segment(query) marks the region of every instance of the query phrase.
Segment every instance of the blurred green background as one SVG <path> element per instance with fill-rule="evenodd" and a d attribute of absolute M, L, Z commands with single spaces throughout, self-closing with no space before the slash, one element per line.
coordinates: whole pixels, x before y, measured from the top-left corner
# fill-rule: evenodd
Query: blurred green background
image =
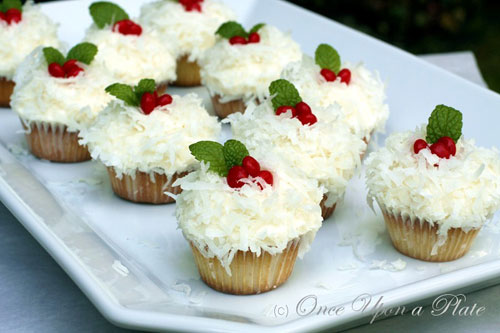
<path fill-rule="evenodd" d="M 353 28 L 361 31 L 415 54 L 424 54 L 470 50 L 474 52 L 484 78 L 491 89 L 500 93 L 500 1 L 495 0 L 349 0 L 288 0 L 288 1 L 321 14 Z"/>

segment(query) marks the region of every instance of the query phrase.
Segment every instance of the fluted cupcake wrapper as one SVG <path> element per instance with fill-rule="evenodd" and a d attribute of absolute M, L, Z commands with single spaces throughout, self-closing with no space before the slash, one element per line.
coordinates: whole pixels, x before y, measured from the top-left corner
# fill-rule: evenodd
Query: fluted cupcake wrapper
<path fill-rule="evenodd" d="M 333 204 L 333 206 L 326 206 L 327 197 L 326 193 L 323 197 L 323 198 L 320 203 L 321 210 L 322 214 L 323 220 L 325 220 L 331 216 L 335 210 L 336 206 L 336 203 Z"/>
<path fill-rule="evenodd" d="M 20 119 L 26 132 L 25 136 L 31 153 L 39 158 L 57 162 L 69 163 L 86 161 L 92 159 L 86 146 L 83 146 L 78 143 L 78 132 L 68 132 L 66 125 L 37 121 L 32 121 L 28 123 Z"/>
<path fill-rule="evenodd" d="M 14 82 L 3 77 L 1 78 L 0 79 L 0 107 L 9 107 L 10 103 L 10 98 L 13 92 L 13 91 L 15 84 Z"/>
<path fill-rule="evenodd" d="M 220 118 L 225 118 L 231 114 L 238 112 L 244 113 L 246 107 L 243 99 L 239 99 L 223 103 L 220 102 L 221 97 L 219 95 L 215 95 L 211 97 L 211 98 L 215 114 Z"/>
<path fill-rule="evenodd" d="M 254 252 L 248 251 L 238 251 L 235 255 L 230 265 L 230 269 L 231 275 L 229 275 L 216 257 L 212 258 L 206 258 L 192 243 L 191 246 L 196 263 L 202 280 L 210 287 L 218 291 L 231 294 L 240 295 L 259 294 L 276 288 L 285 282 L 292 273 L 299 247 L 300 239 L 298 238 L 289 242 L 286 248 L 280 253 L 273 255 L 264 251 L 258 257 Z"/>
<path fill-rule="evenodd" d="M 176 68 L 177 78 L 174 85 L 179 86 L 188 87 L 197 86 L 201 85 L 200 68 L 197 62 L 192 62 L 188 60 L 188 55 L 185 55 L 177 59 L 177 66 Z"/>
<path fill-rule="evenodd" d="M 462 257 L 468 252 L 474 241 L 480 229 L 473 229 L 465 231 L 461 228 L 449 228 L 446 240 L 441 246 L 437 247 L 439 239 L 438 231 L 438 227 L 436 223 L 432 224 L 427 221 L 416 218 L 412 221 L 410 218 L 401 216 L 401 214 L 393 214 L 382 207 L 382 210 L 390 237 L 394 246 L 398 251 L 407 256 L 426 261 L 435 262 L 443 262 L 455 260 Z M 437 251 L 436 253 L 431 252 L 436 245 Z"/>
<path fill-rule="evenodd" d="M 178 174 L 176 172 L 170 179 L 164 174 L 160 174 L 155 172 L 151 174 L 138 171 L 137 170 L 134 177 L 124 174 L 119 178 L 113 167 L 107 167 L 113 191 L 119 196 L 127 200 L 140 203 L 163 204 L 175 202 L 175 199 L 165 194 L 167 192 L 174 194 L 178 194 L 182 191 L 180 186 L 173 187 L 172 185 L 177 179 L 182 177 L 188 173 L 186 172 Z"/>

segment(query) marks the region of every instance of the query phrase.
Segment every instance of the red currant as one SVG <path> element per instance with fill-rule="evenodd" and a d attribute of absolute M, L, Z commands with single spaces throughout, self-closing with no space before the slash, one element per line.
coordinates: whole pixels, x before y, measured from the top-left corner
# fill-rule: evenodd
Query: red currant
<path fill-rule="evenodd" d="M 227 181 L 228 185 L 232 188 L 241 188 L 245 183 L 241 181 L 241 179 L 248 178 L 248 174 L 246 170 L 241 166 L 236 165 L 231 168 L 228 173 L 227 177 Z"/>
<path fill-rule="evenodd" d="M 310 113 L 311 114 L 303 114 L 301 115 L 299 114 L 298 118 L 304 126 L 305 125 L 312 125 L 317 122 L 317 118 L 314 114 Z"/>
<path fill-rule="evenodd" d="M 77 60 L 75 59 L 70 59 L 63 64 L 62 68 L 64 69 L 65 73 L 69 73 L 68 72 L 72 67 L 77 66 Z"/>
<path fill-rule="evenodd" d="M 441 142 L 444 143 L 451 155 L 455 156 L 456 152 L 456 146 L 454 141 L 451 137 L 443 136 L 445 137 L 441 137 L 437 142 Z"/>
<path fill-rule="evenodd" d="M 320 73 L 324 78 L 326 81 L 331 82 L 335 81 L 337 77 L 335 73 L 329 69 L 325 68 L 323 68 Z"/>
<path fill-rule="evenodd" d="M 253 177 L 257 177 L 259 175 L 260 171 L 260 165 L 258 161 L 254 158 L 250 156 L 247 156 L 243 159 L 242 164 L 243 168 Z"/>
<path fill-rule="evenodd" d="M 84 71 L 83 68 L 82 68 L 75 64 L 73 67 L 69 68 L 69 70 L 67 71 L 65 71 L 67 77 L 76 77 L 79 73 Z"/>
<path fill-rule="evenodd" d="M 16 23 L 20 22 L 22 18 L 22 14 L 21 11 L 15 8 L 10 8 L 12 9 L 8 9 L 5 14 L 6 16 L 6 20 L 8 24 Z"/>
<path fill-rule="evenodd" d="M 303 115 L 312 114 L 312 111 L 310 107 L 307 103 L 303 102 L 300 102 L 296 104 L 295 107 L 299 116 Z"/>
<path fill-rule="evenodd" d="M 343 69 L 338 73 L 338 77 L 340 77 L 341 82 L 348 84 L 350 83 L 351 77 L 351 73 L 349 69 Z"/>
<path fill-rule="evenodd" d="M 0 21 L 2 21 L 2 20 L 7 22 L 7 17 L 5 13 L 0 11 Z"/>
<path fill-rule="evenodd" d="M 247 44 L 247 41 L 244 37 L 240 36 L 235 36 L 231 38 L 230 39 L 229 41 L 231 45 L 240 44 Z"/>
<path fill-rule="evenodd" d="M 258 177 L 260 177 L 268 184 L 272 186 L 273 184 L 273 177 L 272 173 L 266 170 L 262 170 L 264 171 L 260 171 L 260 174 L 259 172 Z"/>
<path fill-rule="evenodd" d="M 133 24 L 129 26 L 127 35 L 133 35 L 140 36 L 142 33 L 142 28 L 139 24 L 133 23 Z"/>
<path fill-rule="evenodd" d="M 428 145 L 426 141 L 422 139 L 417 139 L 414 143 L 413 147 L 415 155 L 416 154 L 418 154 L 420 150 L 424 149 L 428 147 Z"/>
<path fill-rule="evenodd" d="M 199 2 L 195 2 L 190 5 L 192 6 L 187 7 L 186 10 L 189 11 L 195 11 L 202 12 L 201 6 Z"/>
<path fill-rule="evenodd" d="M 260 41 L 260 35 L 256 32 L 254 32 L 250 34 L 248 38 L 248 43 L 259 43 Z"/>
<path fill-rule="evenodd" d="M 291 112 L 292 118 L 297 116 L 297 111 L 294 107 L 290 106 L 279 106 L 276 111 L 276 115 L 280 116 L 278 115 L 285 113 L 289 111 Z"/>
<path fill-rule="evenodd" d="M 441 158 L 445 158 L 447 159 L 449 158 L 451 154 L 447 147 L 445 143 L 441 142 L 437 141 L 439 142 L 436 142 L 430 146 L 431 152 Z"/>
<path fill-rule="evenodd" d="M 65 72 L 63 68 L 60 64 L 56 63 L 51 63 L 48 67 L 49 74 L 54 77 L 59 78 L 64 78 L 65 76 Z"/>
<path fill-rule="evenodd" d="M 112 30 L 121 34 L 126 35 L 141 35 L 142 33 L 142 27 L 131 20 L 125 19 L 126 20 L 121 20 L 115 23 L 113 26 Z"/>
<path fill-rule="evenodd" d="M 167 94 L 164 94 L 156 99 L 156 104 L 160 106 L 164 106 L 172 103 L 173 100 L 171 95 Z"/>
<path fill-rule="evenodd" d="M 141 98 L 141 103 L 140 103 L 143 113 L 147 115 L 151 113 L 155 108 L 156 107 L 156 103 L 155 98 L 153 94 L 148 92 L 144 92 Z"/>

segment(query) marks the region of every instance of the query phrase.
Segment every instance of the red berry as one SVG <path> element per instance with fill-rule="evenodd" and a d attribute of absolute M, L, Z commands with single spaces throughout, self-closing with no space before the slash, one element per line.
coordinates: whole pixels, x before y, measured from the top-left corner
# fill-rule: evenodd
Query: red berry
<path fill-rule="evenodd" d="M 77 60 L 75 59 L 70 59 L 64 63 L 62 67 L 66 74 L 67 74 L 70 69 L 75 66 L 77 66 Z"/>
<path fill-rule="evenodd" d="M 259 175 L 260 171 L 260 165 L 257 160 L 250 156 L 247 156 L 243 159 L 242 164 L 243 168 L 253 177 L 257 177 Z"/>
<path fill-rule="evenodd" d="M 260 177 L 268 184 L 272 186 L 273 184 L 273 177 L 272 173 L 266 170 L 262 170 L 264 171 L 260 171 L 260 174 L 259 172 L 258 177 Z"/>
<path fill-rule="evenodd" d="M 148 92 L 144 92 L 141 98 L 141 103 L 140 103 L 143 113 L 147 115 L 151 113 L 155 108 L 156 107 L 156 103 L 155 98 L 153 94 Z"/>
<path fill-rule="evenodd" d="M 127 35 L 141 35 L 142 33 L 142 27 L 131 20 L 125 19 L 126 20 L 121 20 L 115 23 L 113 26 L 112 30 L 115 32 L 119 32 L 120 34 Z"/>
<path fill-rule="evenodd" d="M 431 152 L 441 158 L 445 158 L 447 159 L 449 158 L 451 154 L 447 147 L 445 143 L 441 142 L 438 141 L 430 146 Z"/>
<path fill-rule="evenodd" d="M 303 102 L 300 102 L 296 104 L 295 107 L 299 116 L 308 114 L 312 114 L 312 111 L 310 107 L 307 103 Z"/>
<path fill-rule="evenodd" d="M 134 23 L 128 27 L 128 31 L 126 35 L 133 35 L 140 36 L 142 33 L 142 27 L 138 24 Z"/>
<path fill-rule="evenodd" d="M 259 43 L 260 41 L 260 35 L 256 32 L 254 32 L 250 34 L 248 38 L 248 43 Z"/>
<path fill-rule="evenodd" d="M 246 178 L 248 178 L 248 174 L 246 170 L 241 166 L 236 165 L 231 168 L 228 173 L 227 177 L 227 181 L 228 185 L 232 188 L 241 188 L 245 183 L 239 180 Z"/>
<path fill-rule="evenodd" d="M 349 69 L 343 69 L 338 73 L 338 77 L 340 77 L 341 82 L 348 84 L 350 83 L 351 77 L 351 73 Z"/>
<path fill-rule="evenodd" d="M 326 81 L 331 82 L 335 81 L 337 77 L 335 73 L 332 71 L 326 68 L 322 68 L 324 69 L 321 69 L 320 74 L 324 77 Z"/>
<path fill-rule="evenodd" d="M 189 11 L 196 11 L 200 12 L 202 11 L 201 6 L 199 2 L 195 2 L 190 5 L 191 6 L 186 7 L 186 10 Z"/>
<path fill-rule="evenodd" d="M 436 142 L 440 142 L 444 143 L 451 155 L 455 156 L 456 152 L 456 146 L 454 140 L 450 137 L 444 136 L 446 137 L 442 137 Z"/>
<path fill-rule="evenodd" d="M 156 99 L 156 105 L 163 106 L 167 105 L 172 103 L 173 100 L 171 95 L 167 94 L 164 94 Z"/>
<path fill-rule="evenodd" d="M 0 11 L 0 21 L 7 21 L 7 17 L 5 13 Z"/>
<path fill-rule="evenodd" d="M 73 67 L 72 67 L 67 71 L 65 71 L 67 77 L 76 77 L 79 73 L 84 71 L 83 68 L 82 68 L 75 64 Z"/>
<path fill-rule="evenodd" d="M 414 153 L 417 154 L 419 153 L 419 151 L 428 147 L 428 145 L 425 140 L 421 139 L 417 139 L 414 144 L 413 149 L 414 147 Z"/>
<path fill-rule="evenodd" d="M 229 41 L 231 45 L 240 44 L 247 44 L 247 40 L 244 37 L 240 36 L 235 36 L 231 38 L 230 39 Z"/>
<path fill-rule="evenodd" d="M 309 114 L 307 114 L 299 115 L 298 118 L 304 126 L 305 125 L 312 125 L 317 122 L 317 119 L 315 115 L 311 113 Z"/>
<path fill-rule="evenodd" d="M 6 16 L 6 20 L 8 24 L 16 23 L 20 22 L 22 18 L 22 12 L 15 8 L 10 8 L 12 9 L 8 9 L 5 14 Z"/>
<path fill-rule="evenodd" d="M 294 107 L 290 106 L 279 106 L 276 111 L 276 115 L 278 115 L 279 117 L 280 114 L 285 113 L 289 111 L 291 112 L 292 118 L 297 116 L 297 111 Z"/>
<path fill-rule="evenodd" d="M 64 78 L 65 76 L 65 72 L 60 64 L 56 63 L 51 63 L 48 67 L 49 74 L 54 77 L 59 78 Z"/>

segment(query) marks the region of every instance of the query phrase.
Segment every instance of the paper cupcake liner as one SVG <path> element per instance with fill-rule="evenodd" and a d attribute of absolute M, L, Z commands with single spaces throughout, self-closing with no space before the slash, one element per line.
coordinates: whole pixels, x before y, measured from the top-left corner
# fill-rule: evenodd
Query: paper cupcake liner
<path fill-rule="evenodd" d="M 200 68 L 197 62 L 192 62 L 188 61 L 188 57 L 189 56 L 185 55 L 177 59 L 177 66 L 176 68 L 177 78 L 174 85 L 179 86 L 188 87 L 197 86 L 201 85 Z"/>
<path fill-rule="evenodd" d="M 435 262 L 440 262 L 451 261 L 462 257 L 468 252 L 476 237 L 480 229 L 472 229 L 467 232 L 460 228 L 453 228 L 449 229 L 445 243 L 437 248 L 439 239 L 438 232 L 438 227 L 435 222 L 433 225 L 427 221 L 416 218 L 412 222 L 411 218 L 403 217 L 399 214 L 394 214 L 382 208 L 382 210 L 390 237 L 395 248 L 401 253 L 410 257 L 426 261 Z M 436 245 L 437 251 L 434 255 L 432 251 Z"/>
<path fill-rule="evenodd" d="M 26 132 L 25 136 L 31 153 L 39 158 L 57 162 L 69 163 L 86 161 L 91 159 L 88 149 L 78 143 L 78 132 L 68 132 L 66 125 L 35 121 L 31 121 L 28 126 L 22 119 L 21 121 Z"/>
<path fill-rule="evenodd" d="M 329 207 L 327 206 L 326 205 L 327 197 L 326 193 L 323 197 L 322 201 L 320 203 L 321 210 L 322 214 L 323 220 L 325 220 L 330 217 L 333 213 L 336 207 L 336 203 L 332 204 L 334 205 Z"/>
<path fill-rule="evenodd" d="M 215 114 L 220 118 L 225 118 L 229 115 L 233 113 L 240 112 L 244 112 L 246 107 L 243 99 L 234 100 L 224 103 L 220 103 L 220 95 L 215 95 L 211 97 L 211 98 Z"/>
<path fill-rule="evenodd" d="M 255 253 L 248 251 L 238 251 L 235 255 L 230 265 L 231 277 L 226 271 L 217 258 L 207 258 L 201 254 L 195 246 L 191 244 L 192 251 L 202 280 L 210 287 L 218 291 L 231 294 L 240 295 L 259 294 L 276 288 L 285 282 L 292 273 L 299 247 L 300 239 L 298 238 L 289 242 L 287 247 L 281 253 L 272 255 L 264 250 L 259 257 Z"/>
<path fill-rule="evenodd" d="M 156 90 L 160 95 L 165 93 L 168 87 L 168 83 L 164 82 L 163 83 L 159 83 L 157 86 Z"/>
<path fill-rule="evenodd" d="M 10 98 L 13 92 L 13 91 L 15 84 L 13 81 L 7 79 L 2 77 L 1 79 L 0 77 L 0 107 L 9 107 L 10 105 Z"/>
<path fill-rule="evenodd" d="M 184 176 L 188 173 L 186 172 L 178 174 L 175 173 L 168 182 L 168 177 L 164 174 L 160 174 L 155 172 L 151 175 L 148 173 L 137 171 L 136 170 L 135 177 L 123 174 L 119 179 L 113 167 L 107 167 L 113 191 L 121 198 L 134 202 L 140 203 L 163 204 L 175 202 L 176 200 L 164 193 L 167 192 L 174 194 L 179 194 L 181 190 L 180 186 L 173 187 L 172 185 L 176 179 Z"/>

